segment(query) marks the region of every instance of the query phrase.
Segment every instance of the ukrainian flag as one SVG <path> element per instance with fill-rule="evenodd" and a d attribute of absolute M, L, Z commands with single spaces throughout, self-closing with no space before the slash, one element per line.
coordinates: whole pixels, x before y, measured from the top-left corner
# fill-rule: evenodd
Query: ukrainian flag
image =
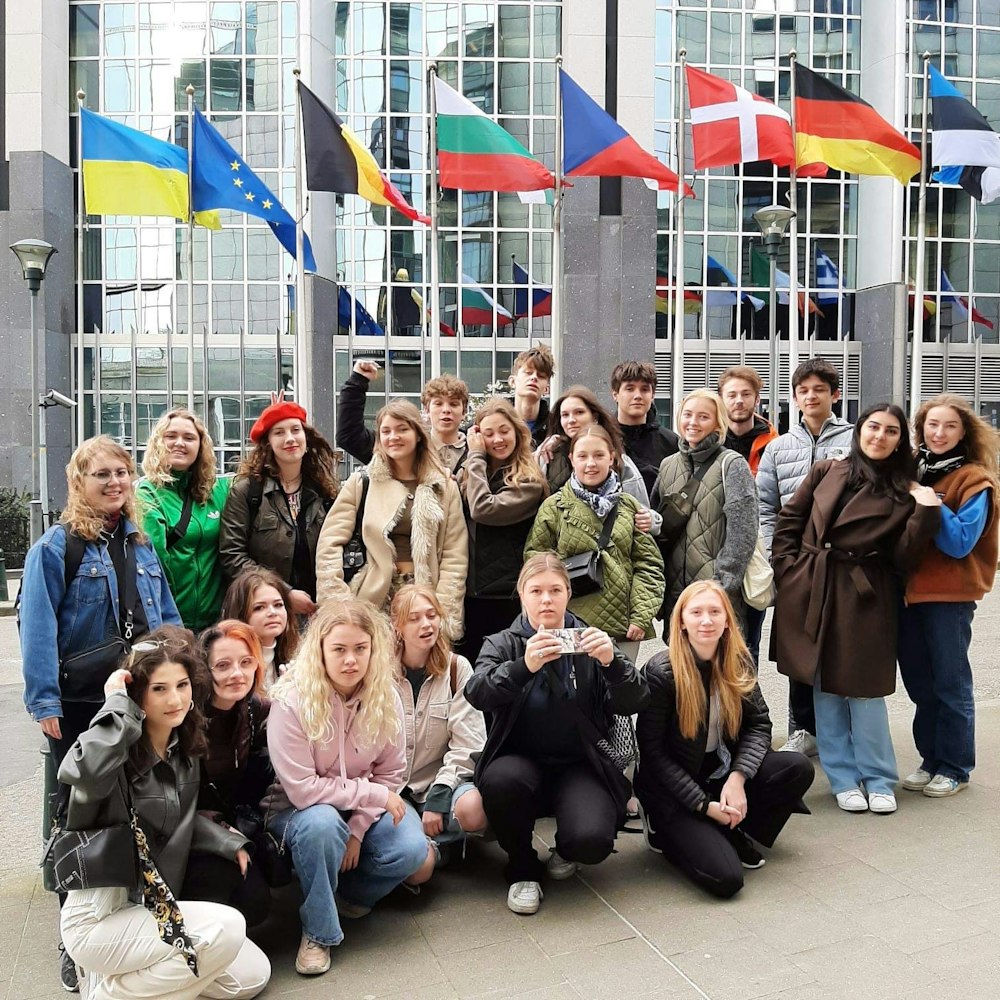
<path fill-rule="evenodd" d="M 188 221 L 188 172 L 187 151 L 180 147 L 113 121 L 82 108 L 82 162 L 85 208 L 89 215 L 169 216 Z M 217 211 L 195 213 L 195 221 L 208 228 L 221 229 Z"/>

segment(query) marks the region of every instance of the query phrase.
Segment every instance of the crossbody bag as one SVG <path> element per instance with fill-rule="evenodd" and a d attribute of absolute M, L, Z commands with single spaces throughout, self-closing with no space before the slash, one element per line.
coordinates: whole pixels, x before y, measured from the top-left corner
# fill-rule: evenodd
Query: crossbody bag
<path fill-rule="evenodd" d="M 585 596 L 602 590 L 604 582 L 603 567 L 601 563 L 601 554 L 608 546 L 621 501 L 619 500 L 605 518 L 597 543 L 596 549 L 574 555 L 563 560 L 571 584 L 572 598 Z"/>

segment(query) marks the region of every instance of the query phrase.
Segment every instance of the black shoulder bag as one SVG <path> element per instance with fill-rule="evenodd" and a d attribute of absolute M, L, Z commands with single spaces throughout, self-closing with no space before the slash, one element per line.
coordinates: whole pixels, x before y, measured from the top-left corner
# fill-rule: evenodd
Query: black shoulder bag
<path fill-rule="evenodd" d="M 181 515 L 179 520 L 169 531 L 166 536 L 166 547 L 168 551 L 175 546 L 185 535 L 192 516 L 193 500 L 192 494 L 189 490 L 184 499 Z"/>
<path fill-rule="evenodd" d="M 571 556 L 563 561 L 569 577 L 573 597 L 585 596 L 600 591 L 604 584 L 603 569 L 600 559 L 601 554 L 609 544 L 613 527 L 617 517 L 621 500 L 619 500 L 606 517 L 597 544 L 597 549 Z"/>
<path fill-rule="evenodd" d="M 657 541 L 661 548 L 671 548 L 683 535 L 688 521 L 694 510 L 694 502 L 702 481 L 713 461 L 708 461 L 696 467 L 693 473 L 681 489 L 662 498 L 658 509 L 662 519 L 662 524 Z"/>
<path fill-rule="evenodd" d="M 354 576 L 365 566 L 367 559 L 367 552 L 362 533 L 366 502 L 369 485 L 369 478 L 363 469 L 359 474 L 361 479 L 362 489 L 360 501 L 356 514 L 355 526 L 351 537 L 344 547 L 342 555 L 343 575 L 346 583 L 350 583 Z"/>

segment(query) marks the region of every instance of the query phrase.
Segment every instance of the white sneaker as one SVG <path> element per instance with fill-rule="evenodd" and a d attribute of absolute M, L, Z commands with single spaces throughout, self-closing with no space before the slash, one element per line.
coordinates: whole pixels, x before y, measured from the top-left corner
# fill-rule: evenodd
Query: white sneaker
<path fill-rule="evenodd" d="M 816 738 L 806 730 L 800 729 L 792 733 L 788 738 L 785 744 L 779 748 L 779 751 L 797 752 L 809 756 L 816 756 L 818 753 Z"/>
<path fill-rule="evenodd" d="M 836 794 L 836 800 L 839 807 L 844 811 L 857 813 L 869 810 L 869 801 L 859 787 L 845 791 Z"/>
<path fill-rule="evenodd" d="M 932 781 L 932 775 L 923 768 L 919 768 L 912 773 L 908 775 L 902 780 L 901 784 L 904 789 L 915 791 L 921 791 Z"/>
<path fill-rule="evenodd" d="M 948 797 L 956 794 L 963 789 L 967 787 L 968 782 L 960 782 L 952 777 L 936 773 L 923 789 L 923 795 L 930 797 Z"/>
<path fill-rule="evenodd" d="M 321 975 L 327 972 L 331 966 L 330 947 L 314 941 L 303 934 L 300 943 L 295 962 L 295 969 L 301 975 Z"/>
<path fill-rule="evenodd" d="M 535 881 L 520 881 L 511 885 L 508 893 L 507 902 L 508 907 L 513 913 L 528 915 L 533 914 L 538 911 L 543 894 L 540 884 Z"/>
<path fill-rule="evenodd" d="M 548 877 L 556 881 L 566 880 L 572 877 L 578 871 L 578 864 L 563 858 L 553 849 L 546 864 L 546 870 Z"/>
<path fill-rule="evenodd" d="M 868 797 L 868 807 L 871 812 L 878 814 L 889 814 L 894 813 L 897 809 L 897 802 L 894 794 L 890 793 L 870 793 Z"/>

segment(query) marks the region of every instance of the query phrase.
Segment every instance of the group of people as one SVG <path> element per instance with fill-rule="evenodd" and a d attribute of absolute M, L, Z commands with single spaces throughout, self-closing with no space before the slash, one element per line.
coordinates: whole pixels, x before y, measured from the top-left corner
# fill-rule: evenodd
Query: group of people
<path fill-rule="evenodd" d="M 123 780 L 132 793 L 142 885 L 76 888 L 61 896 L 62 981 L 92 997 L 255 997 L 271 974 L 267 958 L 245 933 L 269 914 L 273 889 L 297 879 L 302 893 L 298 973 L 324 974 L 344 927 L 400 886 L 415 892 L 475 837 L 494 838 L 507 857 L 508 907 L 521 915 L 538 911 L 545 883 L 607 859 L 624 824 L 637 813 L 649 847 L 714 896 L 732 896 L 771 846 L 813 781 L 815 752 L 842 810 L 892 813 L 898 776 L 883 697 L 893 691 L 897 659 L 916 710 L 913 731 L 918 763 L 902 787 L 943 798 L 965 788 L 975 761 L 970 640 L 975 603 L 991 588 L 997 563 L 997 435 L 959 396 L 926 401 L 910 427 L 897 405 L 869 406 L 854 426 L 834 415 L 840 376 L 821 358 L 804 361 L 791 380 L 802 421 L 782 435 L 757 413 L 762 385 L 754 369 L 739 366 L 678 402 L 674 434 L 657 422 L 653 365 L 623 361 L 611 375 L 612 410 L 585 386 L 571 386 L 547 407 L 553 355 L 541 346 L 518 355 L 510 377 L 513 398 L 489 398 L 469 419 L 467 386 L 448 374 L 426 384 L 421 406 L 393 399 L 366 426 L 365 398 L 379 366 L 359 360 L 340 393 L 336 441 L 361 467 L 341 483 L 337 454 L 296 403 L 275 397 L 250 430 L 252 448 L 233 479 L 217 476 L 212 439 L 193 412 L 170 410 L 151 433 L 138 482 L 131 454 L 107 436 L 84 441 L 69 460 L 66 510 L 27 554 L 19 606 L 26 707 L 49 741 L 71 830 L 105 825 Z M 764 613 L 746 583 L 760 552 L 769 555 L 776 587 L 770 652 L 790 681 L 789 738 L 777 752 L 756 675 Z M 537 818 L 555 817 L 555 846 L 543 860 L 532 843 Z M 638 649 L 661 619 L 667 648 L 641 664 Z"/>

